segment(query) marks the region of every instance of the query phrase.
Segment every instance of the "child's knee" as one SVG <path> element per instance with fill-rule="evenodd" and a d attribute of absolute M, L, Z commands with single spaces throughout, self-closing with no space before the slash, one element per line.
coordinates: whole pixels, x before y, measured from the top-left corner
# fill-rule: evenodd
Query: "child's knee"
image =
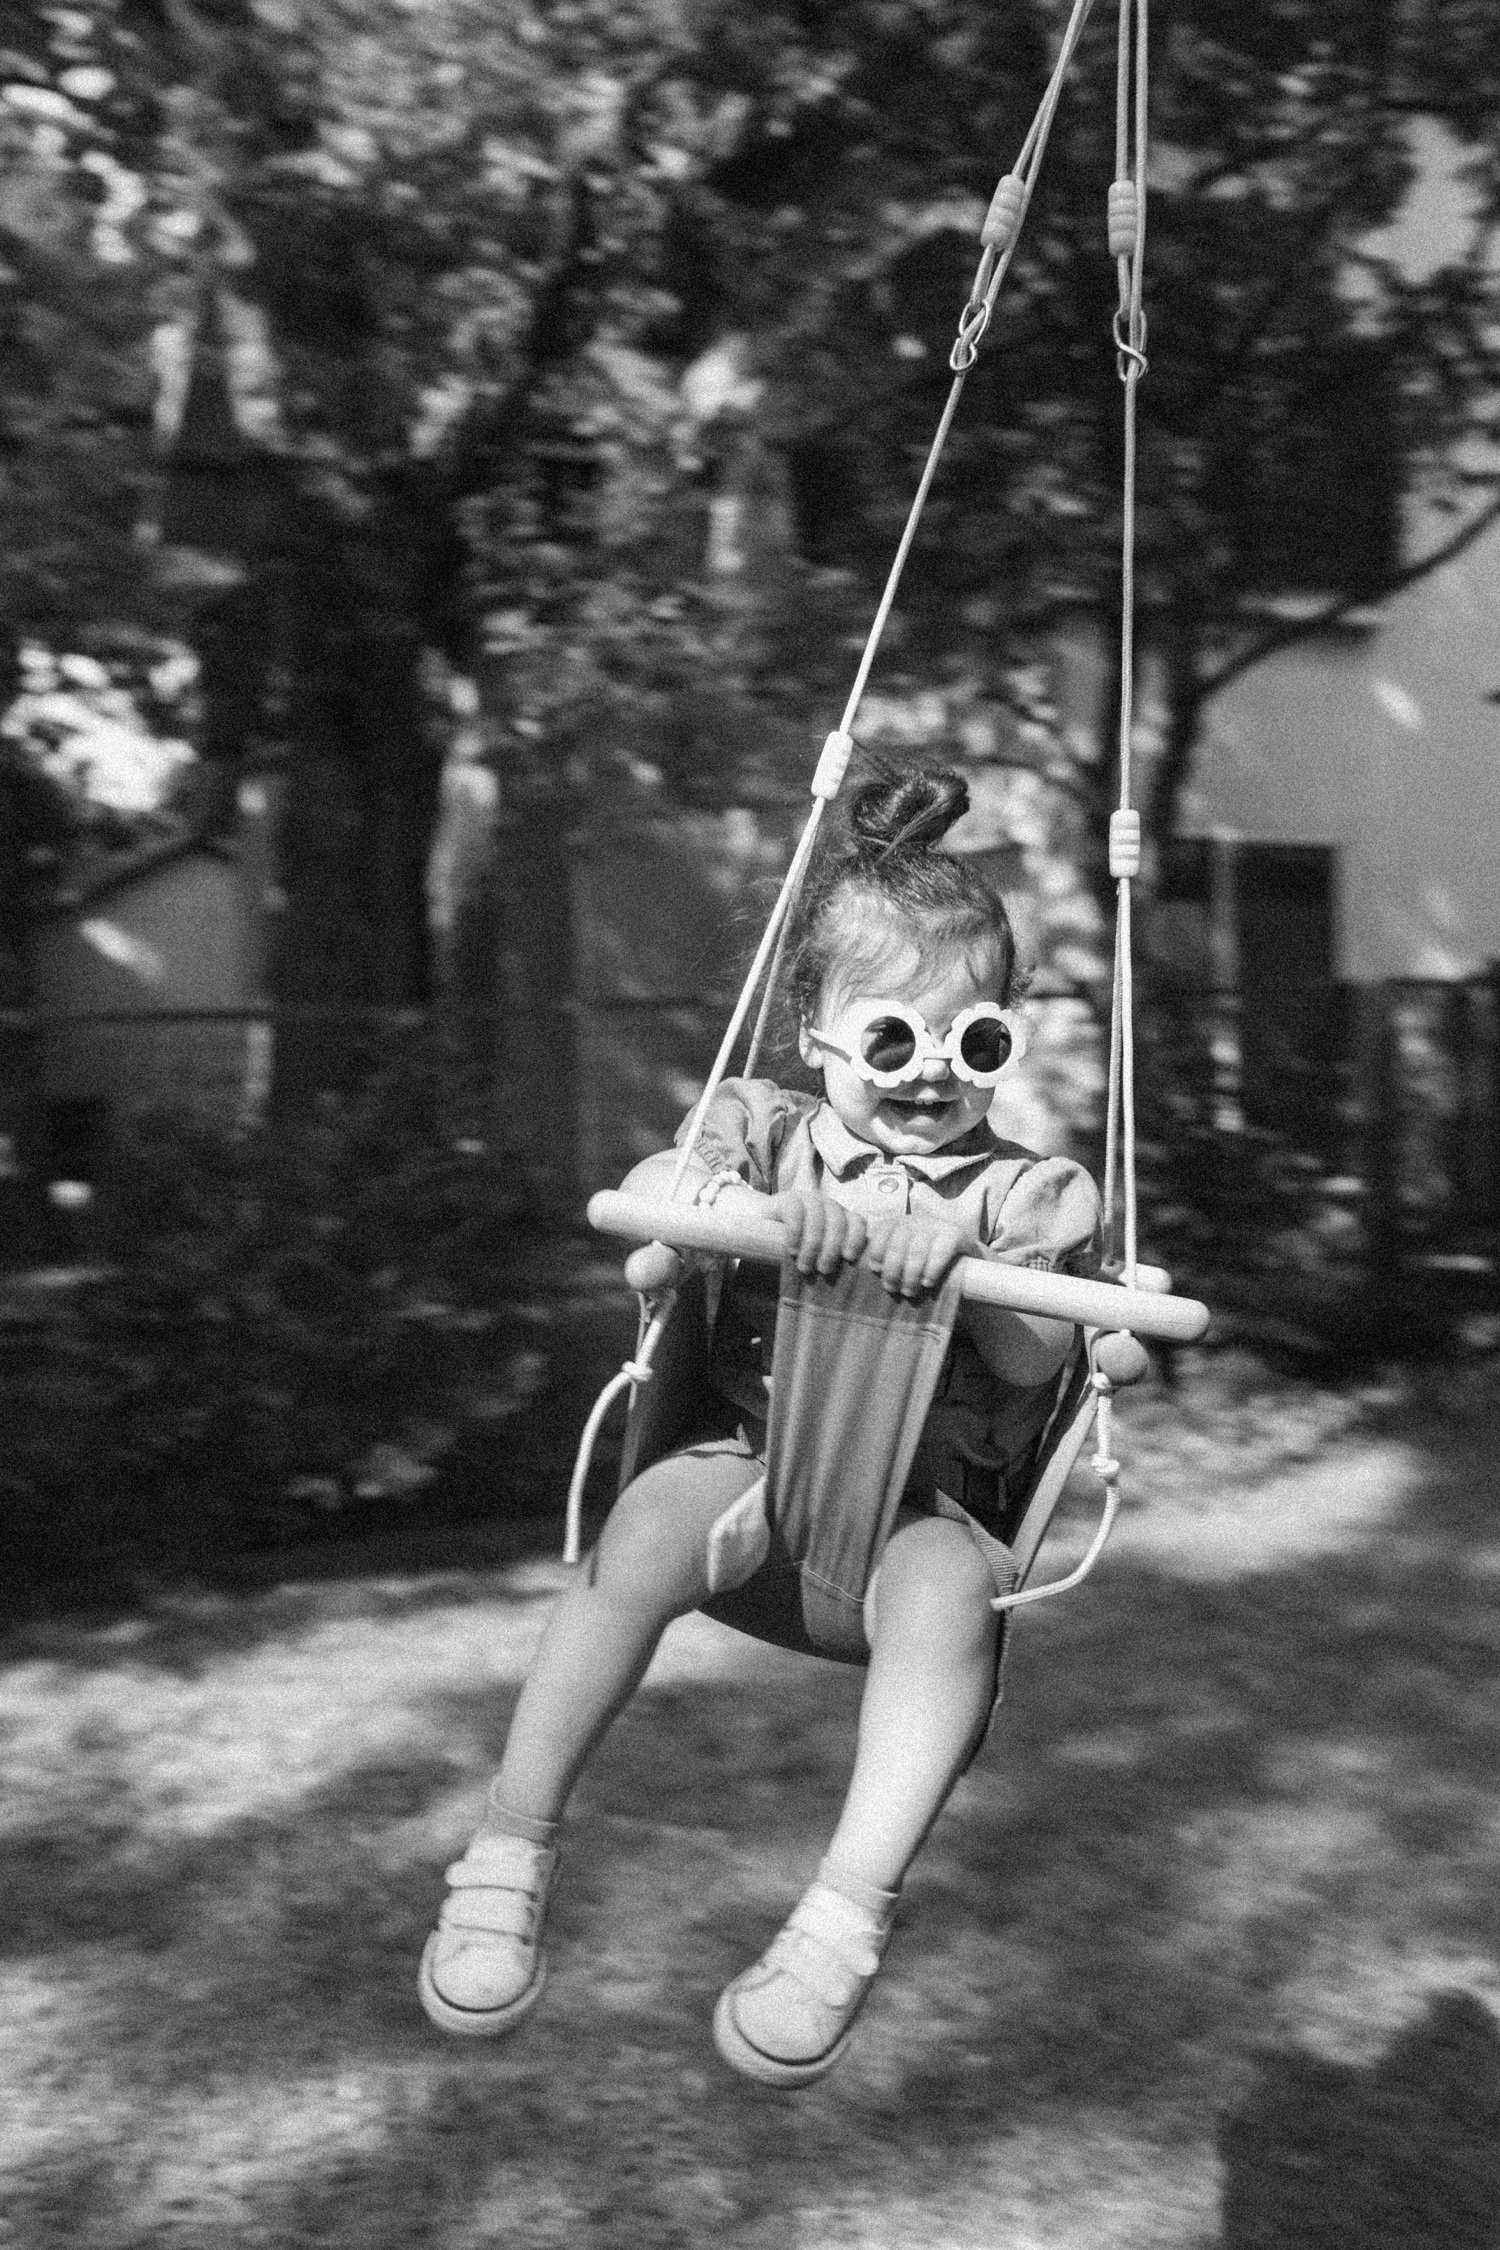
<path fill-rule="evenodd" d="M 988 1654 L 999 1626 L 991 1604 L 995 1586 L 988 1561 L 962 1524 L 938 1518 L 926 1518 L 908 1525 L 889 1542 L 881 1562 L 874 1606 L 875 1631 L 911 1633 L 955 1655 L 970 1649 L 976 1654 Z"/>
<path fill-rule="evenodd" d="M 604 1526 L 589 1566 L 590 1584 L 617 1594 L 658 1592 L 687 1551 L 689 1541 L 681 1522 L 660 1496 L 639 1484 L 629 1487 L 616 1502 Z"/>
<path fill-rule="evenodd" d="M 694 1607 L 708 1595 L 707 1542 L 712 1523 L 739 1488 L 733 1479 L 689 1474 L 685 1462 L 675 1459 L 639 1477 L 616 1501 L 602 1532 L 588 1571 L 591 1585 L 612 1598 L 654 1610 L 679 1611 Z"/>

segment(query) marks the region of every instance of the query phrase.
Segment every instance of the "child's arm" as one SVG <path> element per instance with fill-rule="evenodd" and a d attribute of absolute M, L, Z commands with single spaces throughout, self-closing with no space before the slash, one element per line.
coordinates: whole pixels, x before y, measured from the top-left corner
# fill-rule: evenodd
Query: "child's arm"
<path fill-rule="evenodd" d="M 665 1151 L 640 1161 L 622 1183 L 622 1191 L 661 1201 L 697 1202 L 712 1187 L 712 1207 L 727 1216 L 738 1210 L 778 1220 L 786 1230 L 787 1248 L 805 1275 L 817 1271 L 830 1276 L 841 1263 L 854 1263 L 864 1252 L 870 1235 L 866 1219 L 815 1193 L 792 1192 L 768 1195 L 740 1179 L 715 1171 L 695 1154 L 690 1158 L 674 1196 L 673 1187 L 680 1160 L 675 1152 Z"/>
<path fill-rule="evenodd" d="M 694 1153 L 673 1196 L 679 1159 L 675 1151 L 663 1151 L 640 1161 L 622 1181 L 622 1191 L 661 1201 L 696 1202 L 711 1185 L 713 1207 L 727 1215 L 738 1209 L 781 1221 L 800 1272 L 830 1274 L 862 1257 L 892 1295 L 915 1297 L 935 1291 L 959 1257 L 985 1255 L 981 1245 L 958 1230 L 915 1213 L 876 1225 L 823 1195 L 800 1192 L 766 1194 L 740 1179 L 719 1173 Z M 988 1368 L 1005 1382 L 1028 1388 L 1049 1380 L 1062 1366 L 1074 1337 L 1073 1324 L 968 1301 L 959 1319 Z M 675 1278 L 664 1273 L 658 1287 Z"/>
<path fill-rule="evenodd" d="M 1100 1236 L 1099 1196 L 1094 1182 L 1080 1166 L 1065 1158 L 1044 1158 L 1024 1169 L 1006 1191 L 994 1230 L 980 1253 L 988 1258 L 1065 1272 L 1093 1269 L 1097 1264 Z M 961 1310 L 960 1320 L 986 1365 L 1003 1381 L 1024 1388 L 1047 1382 L 1060 1371 L 1077 1334 L 1073 1323 L 998 1309 L 969 1300 Z"/>

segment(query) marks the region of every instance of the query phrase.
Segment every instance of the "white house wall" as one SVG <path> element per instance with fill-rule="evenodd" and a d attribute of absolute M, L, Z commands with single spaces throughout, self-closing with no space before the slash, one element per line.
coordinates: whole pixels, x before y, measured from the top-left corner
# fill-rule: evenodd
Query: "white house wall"
<path fill-rule="evenodd" d="M 1500 703 L 1492 700 L 1500 686 L 1500 531 L 1491 531 L 1455 561 L 1384 605 L 1378 624 L 1305 642 L 1243 675 L 1210 707 L 1193 789 L 1184 809 L 1183 830 L 1272 842 L 1331 844 L 1338 850 L 1338 969 L 1351 980 L 1463 976 L 1500 957 Z"/>

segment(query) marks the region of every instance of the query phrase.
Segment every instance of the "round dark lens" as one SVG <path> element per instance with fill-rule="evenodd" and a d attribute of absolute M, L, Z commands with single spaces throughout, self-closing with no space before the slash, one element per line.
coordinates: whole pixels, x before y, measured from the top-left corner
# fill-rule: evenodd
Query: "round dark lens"
<path fill-rule="evenodd" d="M 901 1069 L 911 1061 L 916 1051 L 916 1038 L 911 1026 L 898 1016 L 873 1019 L 861 1036 L 861 1052 L 866 1063 L 873 1069 L 883 1073 Z"/>
<path fill-rule="evenodd" d="M 1010 1053 L 1012 1044 L 1010 1033 L 1003 1021 L 995 1018 L 981 1018 L 966 1026 L 960 1042 L 960 1050 L 963 1061 L 970 1069 L 981 1072 L 997 1071 L 1002 1068 Z"/>

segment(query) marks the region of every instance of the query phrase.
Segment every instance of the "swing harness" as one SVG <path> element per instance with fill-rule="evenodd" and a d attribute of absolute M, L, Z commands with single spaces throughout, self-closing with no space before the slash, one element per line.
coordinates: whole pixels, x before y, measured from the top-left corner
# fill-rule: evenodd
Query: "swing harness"
<path fill-rule="evenodd" d="M 1112 1395 L 1142 1364 L 1108 1345 L 1121 1332 L 1176 1343 L 1202 1335 L 1208 1308 L 1171 1293 L 1166 1276 L 1137 1260 L 1131 888 L 1141 862 L 1140 817 L 1132 802 L 1137 387 L 1148 366 L 1142 292 L 1146 209 L 1148 0 L 1119 0 L 1115 154 L 1106 225 L 1119 288 L 1112 333 L 1123 397 L 1119 804 L 1109 824 L 1109 866 L 1117 894 L 1102 1203 L 1112 1279 L 1094 1280 L 979 1259 L 961 1260 L 935 1296 L 917 1305 L 894 1299 L 859 1265 L 826 1280 L 798 1274 L 776 1221 L 612 1193 L 594 1195 L 587 1214 L 597 1230 L 681 1252 L 782 1263 L 764 1471 L 713 1529 L 708 1611 L 773 1641 L 854 1662 L 865 1662 L 878 1562 L 902 1500 L 963 1297 L 1075 1322 L 1086 1340 L 1070 1354 L 1034 1450 L 1027 1487 L 987 1547 L 1000 1612 L 1075 1588 L 1095 1566 L 1118 1514 L 1121 1465 L 1113 1450 Z M 790 924 L 825 813 L 838 796 L 854 747 L 853 728 L 964 386 L 989 327 L 1028 210 L 1059 99 L 1094 0 L 1075 0 L 1050 77 L 1013 169 L 999 180 L 980 232 L 981 253 L 949 357 L 952 380 L 838 726 L 827 737 L 810 784 L 813 802 L 706 1082 L 682 1136 L 672 1192 L 679 1190 L 755 1000 L 761 997 L 743 1069 L 752 1078 L 768 1027 Z M 639 1249 L 625 1266 L 642 1299 L 636 1350 L 600 1393 L 583 1429 L 568 1497 L 563 1560 L 580 1560 L 584 1484 L 598 1433 L 616 1397 L 631 1392 L 619 1487 L 700 1428 L 710 1297 L 702 1271 L 662 1287 L 658 1253 Z M 1097 1432 L 1091 1466 L 1105 1488 L 1102 1515 L 1086 1554 L 1069 1574 L 1034 1589 L 1024 1581 L 1089 1431 Z M 816 1501 L 831 1478 L 851 1505 L 819 1511 Z M 966 1512 L 945 1489 L 933 1490 L 937 1512 Z M 837 1354 L 838 1385 L 826 1382 L 830 1351 Z"/>

